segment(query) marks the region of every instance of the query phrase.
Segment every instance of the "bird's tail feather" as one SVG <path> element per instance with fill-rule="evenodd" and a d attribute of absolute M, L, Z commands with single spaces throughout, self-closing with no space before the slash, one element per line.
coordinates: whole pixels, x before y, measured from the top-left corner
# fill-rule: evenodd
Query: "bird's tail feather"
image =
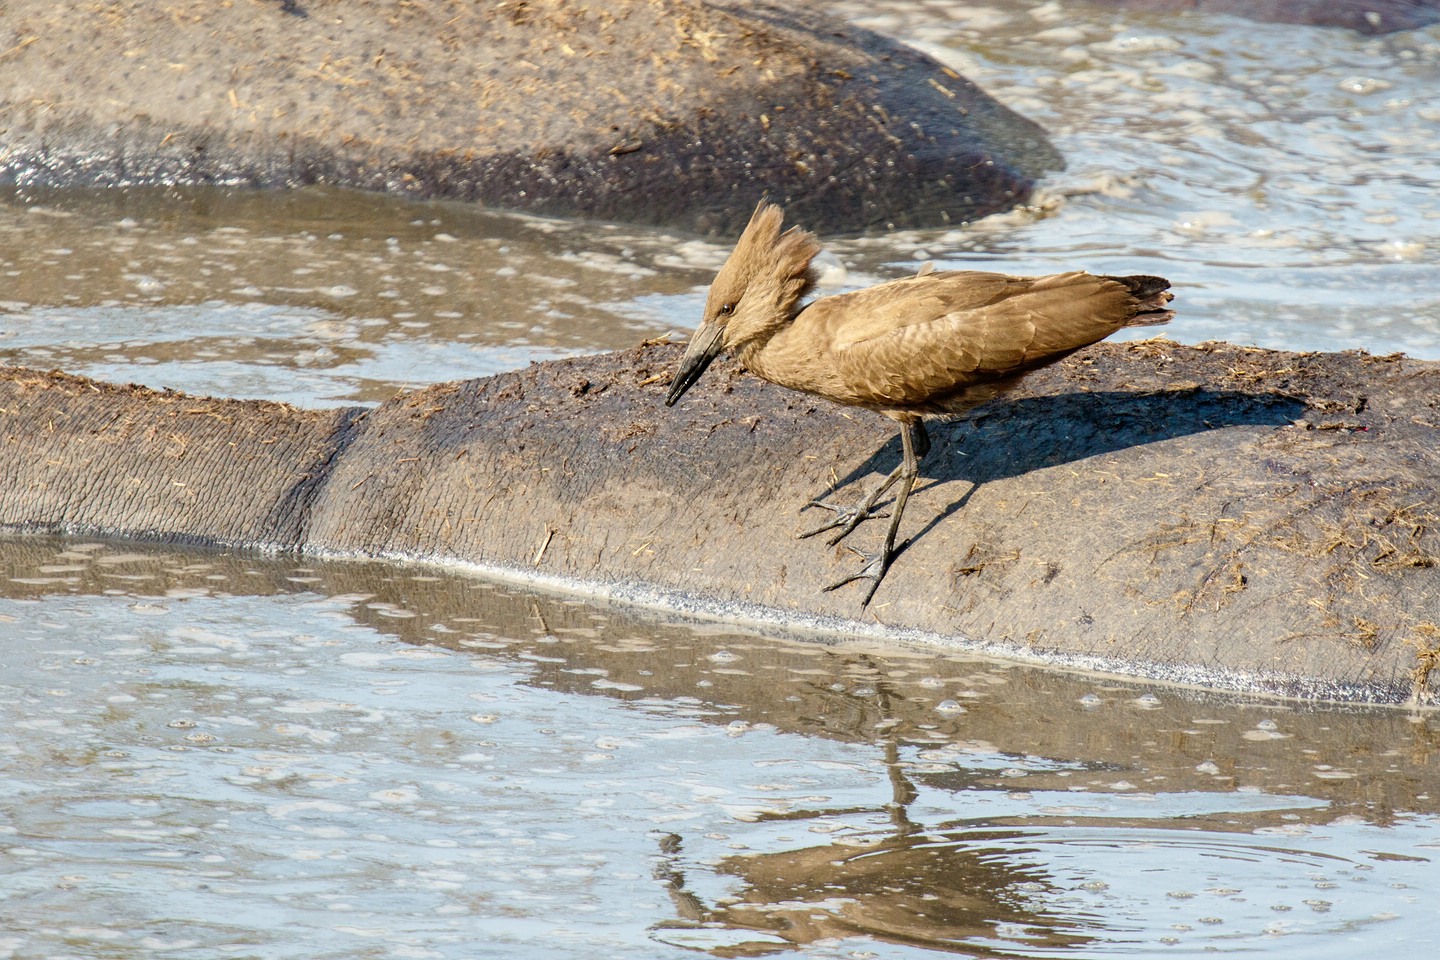
<path fill-rule="evenodd" d="M 1127 322 L 1126 326 L 1136 326 L 1157 325 L 1169 322 L 1174 316 L 1173 311 L 1167 309 L 1167 305 L 1173 298 L 1173 294 L 1169 292 L 1169 281 L 1160 277 L 1144 275 L 1129 276 L 1108 278 L 1124 284 L 1138 303 L 1136 314 Z"/>

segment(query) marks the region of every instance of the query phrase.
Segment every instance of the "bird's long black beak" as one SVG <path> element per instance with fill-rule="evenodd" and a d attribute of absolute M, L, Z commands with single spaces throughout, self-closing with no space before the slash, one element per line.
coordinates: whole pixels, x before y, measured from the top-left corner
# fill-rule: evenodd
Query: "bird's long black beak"
<path fill-rule="evenodd" d="M 680 398 L 702 375 L 716 356 L 723 350 L 722 329 L 720 324 L 705 322 L 696 330 L 680 362 L 679 369 L 672 383 L 665 402 L 667 406 L 673 406 Z"/>

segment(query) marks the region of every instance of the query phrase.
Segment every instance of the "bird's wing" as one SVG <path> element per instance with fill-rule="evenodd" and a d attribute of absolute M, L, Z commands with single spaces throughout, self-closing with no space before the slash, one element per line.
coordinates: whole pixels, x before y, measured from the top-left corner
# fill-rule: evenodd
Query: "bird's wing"
<path fill-rule="evenodd" d="M 800 316 L 828 341 L 839 375 L 858 393 L 874 404 L 921 404 L 972 385 L 992 382 L 1045 364 L 1101 339 L 1123 326 L 1134 313 L 1134 300 L 1121 283 L 1079 272 L 1039 278 L 1020 278 L 982 272 L 948 272 L 904 279 L 815 302 Z"/>

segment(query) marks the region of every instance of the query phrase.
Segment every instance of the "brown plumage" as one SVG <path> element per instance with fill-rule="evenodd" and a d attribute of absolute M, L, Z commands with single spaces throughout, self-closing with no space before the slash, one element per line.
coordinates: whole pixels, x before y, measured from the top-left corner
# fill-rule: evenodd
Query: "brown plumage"
<path fill-rule="evenodd" d="M 815 501 L 837 512 L 833 521 L 802 536 L 839 528 L 832 545 L 873 515 L 879 498 L 901 479 L 883 550 L 857 573 L 825 589 L 832 589 L 861 578 L 872 582 L 861 605 L 867 605 L 893 560 L 898 527 L 921 460 L 930 448 L 922 417 L 959 414 L 1011 388 L 1027 373 L 1058 360 L 1125 327 L 1165 323 L 1170 319 L 1168 281 L 1150 276 L 1108 277 L 1073 272 L 1043 277 L 1017 277 L 974 271 L 929 272 L 800 305 L 816 281 L 812 260 L 821 248 L 814 235 L 795 226 L 782 233 L 782 208 L 762 202 L 710 287 L 702 321 L 691 340 L 665 402 L 672 406 L 722 350 L 735 353 L 746 368 L 768 381 L 844 404 L 872 409 L 901 423 L 902 462 L 858 507 L 842 508 Z"/>

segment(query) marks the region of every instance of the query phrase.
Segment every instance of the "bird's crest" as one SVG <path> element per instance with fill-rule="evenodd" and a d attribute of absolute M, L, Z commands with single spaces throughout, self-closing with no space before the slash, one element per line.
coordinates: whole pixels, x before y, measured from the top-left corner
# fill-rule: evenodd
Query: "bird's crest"
<path fill-rule="evenodd" d="M 815 287 L 818 277 L 812 262 L 822 247 L 814 234 L 795 226 L 781 233 L 785 212 L 778 206 L 761 200 L 730 255 L 712 283 L 705 310 L 705 320 L 725 324 L 725 345 L 732 348 L 757 339 L 766 339 L 796 314 L 802 301 Z"/>

